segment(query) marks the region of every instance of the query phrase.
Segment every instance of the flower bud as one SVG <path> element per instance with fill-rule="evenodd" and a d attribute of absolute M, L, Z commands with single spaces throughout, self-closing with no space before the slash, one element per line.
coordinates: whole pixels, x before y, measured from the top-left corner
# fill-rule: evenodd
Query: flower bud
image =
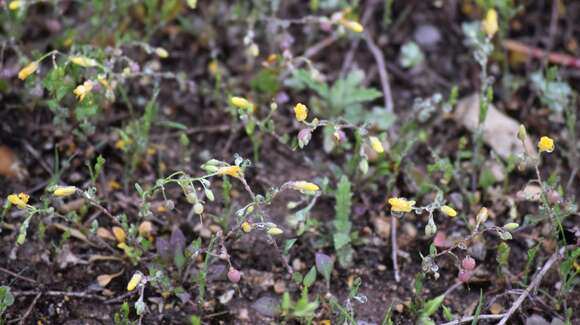
<path fill-rule="evenodd" d="M 523 141 L 525 140 L 527 136 L 527 132 L 525 127 L 522 123 L 519 127 L 518 131 L 517 136 L 519 140 Z"/>
<path fill-rule="evenodd" d="M 198 203 L 198 199 L 195 193 L 196 192 L 190 192 L 186 194 L 186 198 L 187 202 L 191 204 L 195 204 Z"/>
<path fill-rule="evenodd" d="M 125 231 L 120 227 L 116 226 L 112 228 L 113 234 L 115 238 L 119 243 L 124 243 L 126 240 L 126 236 L 127 238 Z"/>
<path fill-rule="evenodd" d="M 145 238 L 150 239 L 152 234 L 153 228 L 153 226 L 151 222 L 149 221 L 143 221 L 139 226 L 138 231 L 141 236 Z"/>
<path fill-rule="evenodd" d="M 484 207 L 482 208 L 481 208 L 477 215 L 476 220 L 478 224 L 482 224 L 486 222 L 488 218 L 488 209 Z"/>
<path fill-rule="evenodd" d="M 241 277 L 241 272 L 236 269 L 232 267 L 231 266 L 227 274 L 228 279 L 233 283 L 237 283 L 240 281 Z"/>
<path fill-rule="evenodd" d="M 251 232 L 253 227 L 252 226 L 249 222 L 246 221 L 241 224 L 241 228 L 243 232 L 247 233 Z"/>
<path fill-rule="evenodd" d="M 562 197 L 559 193 L 558 191 L 552 189 L 547 192 L 547 198 L 550 203 L 555 204 L 560 204 L 562 201 Z"/>
<path fill-rule="evenodd" d="M 277 227 L 272 227 L 274 228 L 271 228 L 266 232 L 270 235 L 274 236 L 283 234 L 283 230 Z"/>
<path fill-rule="evenodd" d="M 308 128 L 306 128 L 301 130 L 300 130 L 297 137 L 298 139 L 300 148 L 302 148 L 306 146 L 310 142 L 312 135 L 312 129 Z"/>
<path fill-rule="evenodd" d="M 519 226 L 519 224 L 517 223 L 508 223 L 503 226 L 504 229 L 508 231 L 512 231 L 518 228 Z"/>
<path fill-rule="evenodd" d="M 470 271 L 474 270 L 476 265 L 476 261 L 470 256 L 466 256 L 462 261 L 462 268 L 466 270 Z"/>
<path fill-rule="evenodd" d="M 173 210 L 175 208 L 175 204 L 173 200 L 165 200 L 164 203 L 164 207 L 168 210 Z"/>

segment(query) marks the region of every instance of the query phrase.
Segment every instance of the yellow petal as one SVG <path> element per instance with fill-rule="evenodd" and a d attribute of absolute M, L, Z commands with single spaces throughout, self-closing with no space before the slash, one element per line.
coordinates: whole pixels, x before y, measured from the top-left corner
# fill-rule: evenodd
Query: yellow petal
<path fill-rule="evenodd" d="M 388 199 L 388 202 L 391 206 L 391 211 L 396 212 L 408 212 L 412 211 L 415 201 L 409 201 L 403 198 L 393 198 L 395 197 Z"/>
<path fill-rule="evenodd" d="M 127 286 L 127 291 L 133 291 L 139 284 L 143 278 L 143 276 L 140 272 L 136 272 L 132 277 L 128 283 Z"/>
<path fill-rule="evenodd" d="M 241 175 L 241 168 L 238 166 L 227 166 L 225 167 L 221 167 L 217 170 L 216 174 L 219 175 L 228 175 L 234 177 L 240 177 Z"/>
<path fill-rule="evenodd" d="M 441 211 L 446 215 L 450 217 L 456 217 L 457 215 L 457 211 L 449 206 L 445 205 L 441 207 Z"/>
<path fill-rule="evenodd" d="M 248 222 L 243 222 L 241 226 L 241 227 L 243 231 L 243 232 L 247 233 L 251 232 L 252 228 L 253 228 L 251 224 Z"/>
<path fill-rule="evenodd" d="M 39 65 L 37 61 L 35 61 L 30 63 L 20 70 L 18 74 L 18 78 L 21 80 L 25 80 L 26 79 L 38 69 Z"/>
<path fill-rule="evenodd" d="M 253 110 L 253 104 L 245 98 L 241 97 L 239 97 L 233 96 L 235 97 L 231 97 L 230 102 L 232 105 L 238 108 L 242 109 Z"/>
<path fill-rule="evenodd" d="M 53 195 L 59 197 L 66 197 L 71 195 L 75 193 L 77 189 L 75 186 L 59 186 L 55 188 L 53 192 Z"/>
<path fill-rule="evenodd" d="M 319 186 L 313 183 L 304 181 L 297 181 L 292 183 L 292 187 L 297 190 L 303 192 L 315 192 L 319 190 Z"/>
<path fill-rule="evenodd" d="M 377 137 L 371 136 L 369 139 L 371 146 L 374 151 L 378 153 L 384 153 L 384 149 L 382 144 L 380 140 Z"/>
<path fill-rule="evenodd" d="M 98 65 L 97 61 L 93 59 L 83 56 L 73 56 L 69 57 L 69 59 L 71 62 L 77 65 L 79 65 L 83 67 L 93 67 Z"/>
<path fill-rule="evenodd" d="M 307 106 L 301 103 L 299 103 L 294 106 L 295 117 L 298 122 L 302 122 L 306 120 L 308 114 L 308 110 Z"/>
<path fill-rule="evenodd" d="M 126 240 L 126 234 L 124 230 L 121 227 L 115 226 L 112 228 L 113 234 L 118 242 L 120 243 L 124 243 Z"/>
<path fill-rule="evenodd" d="M 14 0 L 16 1 L 11 1 L 8 6 L 10 10 L 12 10 L 14 11 L 20 8 L 24 3 L 24 1 L 20 0 Z"/>
<path fill-rule="evenodd" d="M 270 228 L 267 233 L 274 236 L 278 235 L 283 234 L 283 230 L 277 227 L 272 227 L 274 228 Z"/>
<path fill-rule="evenodd" d="M 482 29 L 486 34 L 489 38 L 493 37 L 498 30 L 498 15 L 496 10 L 492 9 L 491 9 L 489 10 L 488 10 L 485 18 L 483 22 L 482 23 Z"/>
<path fill-rule="evenodd" d="M 549 137 L 543 135 L 538 143 L 538 148 L 540 152 L 545 152 L 552 153 L 555 147 L 554 142 L 554 140 Z"/>

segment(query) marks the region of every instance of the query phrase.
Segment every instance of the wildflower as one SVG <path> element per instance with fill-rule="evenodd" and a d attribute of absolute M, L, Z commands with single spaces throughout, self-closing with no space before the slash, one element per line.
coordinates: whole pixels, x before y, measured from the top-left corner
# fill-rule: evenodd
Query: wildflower
<path fill-rule="evenodd" d="M 388 199 L 388 202 L 391 206 L 391 211 L 396 212 L 408 212 L 412 211 L 413 207 L 413 206 L 416 202 L 412 200 L 410 201 L 404 198 L 397 198 L 393 197 Z"/>
<path fill-rule="evenodd" d="M 211 75 L 215 76 L 218 74 L 219 70 L 219 64 L 217 60 L 212 60 L 208 65 L 208 69 Z"/>
<path fill-rule="evenodd" d="M 345 19 L 341 19 L 339 22 L 341 25 L 350 30 L 356 33 L 361 33 L 364 31 L 364 27 L 358 22 Z"/>
<path fill-rule="evenodd" d="M 297 181 L 291 183 L 292 188 L 301 192 L 315 192 L 319 190 L 319 186 L 313 183 L 304 181 Z"/>
<path fill-rule="evenodd" d="M 234 166 L 221 167 L 217 170 L 216 174 L 219 175 L 228 175 L 234 177 L 240 177 L 241 175 L 241 168 L 238 166 Z"/>
<path fill-rule="evenodd" d="M 115 142 L 115 148 L 122 150 L 125 150 L 127 146 L 133 143 L 132 139 L 120 139 Z"/>
<path fill-rule="evenodd" d="M 445 205 L 443 206 L 442 206 L 440 210 L 446 215 L 450 217 L 456 217 L 457 215 L 457 211 L 449 206 Z"/>
<path fill-rule="evenodd" d="M 276 236 L 277 235 L 283 234 L 283 230 L 277 227 L 272 227 L 274 228 L 271 228 L 266 232 L 270 235 Z"/>
<path fill-rule="evenodd" d="M 77 189 L 75 186 L 57 186 L 53 191 L 53 195 L 59 197 L 66 197 L 71 195 L 75 193 Z"/>
<path fill-rule="evenodd" d="M 112 90 L 112 88 L 105 75 L 99 74 L 97 77 L 98 82 L 107 90 Z"/>
<path fill-rule="evenodd" d="M 492 38 L 498 30 L 498 15 L 496 10 L 495 9 L 491 9 L 489 10 L 488 10 L 485 18 L 483 22 L 482 23 L 482 29 L 486 34 L 489 38 Z"/>
<path fill-rule="evenodd" d="M 472 272 L 467 270 L 462 269 L 459 271 L 458 278 L 459 280 L 464 283 L 467 283 L 470 279 L 473 274 Z"/>
<path fill-rule="evenodd" d="M 373 136 L 372 136 L 370 137 L 369 138 L 370 144 L 373 150 L 379 154 L 384 152 L 384 150 L 383 146 L 381 142 L 377 137 Z"/>
<path fill-rule="evenodd" d="M 82 101 L 88 93 L 90 93 L 93 87 L 93 83 L 89 80 L 88 80 L 83 83 L 83 84 L 78 86 L 74 89 L 73 93 L 78 97 L 79 101 Z"/>
<path fill-rule="evenodd" d="M 234 106 L 241 109 L 245 109 L 251 111 L 253 111 L 254 104 L 245 98 L 241 97 L 235 97 L 235 96 L 230 98 L 230 103 Z"/>
<path fill-rule="evenodd" d="M 73 56 L 69 57 L 69 59 L 71 62 L 77 65 L 84 67 L 93 67 L 98 65 L 97 61 L 91 58 L 90 58 L 83 56 Z"/>
<path fill-rule="evenodd" d="M 143 278 L 143 274 L 140 272 L 135 272 L 132 277 L 128 283 L 127 287 L 127 291 L 132 291 L 139 285 Z"/>
<path fill-rule="evenodd" d="M 540 152 L 545 152 L 552 153 L 555 147 L 554 142 L 554 140 L 549 137 L 545 136 L 542 136 L 540 139 L 539 143 L 538 141 L 538 148 Z"/>
<path fill-rule="evenodd" d="M 302 122 L 306 120 L 308 114 L 308 110 L 307 106 L 301 103 L 299 103 L 295 105 L 294 109 L 295 117 L 298 122 Z"/>
<path fill-rule="evenodd" d="M 12 10 L 14 11 L 19 9 L 24 3 L 24 1 L 20 0 L 14 0 L 16 1 L 11 1 L 8 6 L 10 10 Z"/>
<path fill-rule="evenodd" d="M 252 226 L 249 222 L 245 221 L 241 224 L 241 228 L 243 232 L 247 233 L 251 232 L 253 227 Z"/>
<path fill-rule="evenodd" d="M 26 79 L 38 69 L 39 65 L 40 64 L 36 61 L 33 61 L 20 70 L 18 74 L 18 78 L 21 80 L 25 80 Z"/>
<path fill-rule="evenodd" d="M 7 198 L 10 203 L 16 206 L 20 209 L 25 209 L 29 200 L 29 195 L 25 193 L 20 193 L 18 194 L 10 194 Z"/>
<path fill-rule="evenodd" d="M 116 240 L 120 243 L 125 243 L 126 239 L 126 234 L 124 230 L 120 227 L 116 226 L 112 228 L 113 234 Z"/>

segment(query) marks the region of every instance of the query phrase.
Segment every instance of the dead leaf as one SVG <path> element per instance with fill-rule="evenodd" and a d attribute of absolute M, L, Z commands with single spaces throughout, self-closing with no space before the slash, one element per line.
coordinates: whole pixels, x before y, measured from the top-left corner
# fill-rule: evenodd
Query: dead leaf
<path fill-rule="evenodd" d="M 523 201 L 529 201 L 536 202 L 540 201 L 541 197 L 542 190 L 540 186 L 532 184 L 527 184 L 524 188 L 523 190 L 517 192 L 517 195 L 516 193 L 517 198 Z"/>
<path fill-rule="evenodd" d="M 6 146 L 2 145 L 0 148 L 0 176 L 11 177 L 15 177 L 21 180 L 28 174 L 22 167 L 14 151 Z"/>
<path fill-rule="evenodd" d="M 96 232 L 97 236 L 103 239 L 112 240 L 110 241 L 115 241 L 115 237 L 113 235 L 108 229 L 101 227 L 99 227 Z"/>
<path fill-rule="evenodd" d="M 79 258 L 74 254 L 72 252 L 69 245 L 64 245 L 60 251 L 56 259 L 57 262 L 60 268 L 63 269 L 67 268 L 70 265 L 84 264 L 88 264 L 88 262 Z"/>
<path fill-rule="evenodd" d="M 124 270 L 121 270 L 120 272 L 112 274 L 103 274 L 98 276 L 97 278 L 97 282 L 101 287 L 105 287 L 115 278 L 123 274 Z"/>
<path fill-rule="evenodd" d="M 86 236 L 80 231 L 76 229 L 67 226 L 63 224 L 55 223 L 54 222 L 53 226 L 58 229 L 64 231 L 69 232 L 71 236 L 75 238 L 83 241 L 93 246 L 96 246 L 91 242 L 90 242 Z"/>
<path fill-rule="evenodd" d="M 520 123 L 495 108 L 496 107 L 490 104 L 486 119 L 483 125 L 483 140 L 488 145 L 503 159 L 508 159 L 510 155 L 518 155 L 523 153 L 523 148 L 521 143 L 517 136 Z M 455 120 L 474 133 L 477 130 L 479 117 L 479 96 L 475 94 L 462 99 L 458 103 L 454 115 Z M 528 137 L 525 142 L 527 153 L 533 156 L 537 156 L 537 151 Z"/>

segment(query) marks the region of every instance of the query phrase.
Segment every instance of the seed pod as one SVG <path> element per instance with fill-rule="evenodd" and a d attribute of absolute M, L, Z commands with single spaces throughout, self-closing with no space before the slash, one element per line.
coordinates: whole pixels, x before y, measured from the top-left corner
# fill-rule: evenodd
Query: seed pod
<path fill-rule="evenodd" d="M 204 211 L 204 205 L 198 202 L 194 204 L 193 210 L 195 214 L 201 215 Z"/>

